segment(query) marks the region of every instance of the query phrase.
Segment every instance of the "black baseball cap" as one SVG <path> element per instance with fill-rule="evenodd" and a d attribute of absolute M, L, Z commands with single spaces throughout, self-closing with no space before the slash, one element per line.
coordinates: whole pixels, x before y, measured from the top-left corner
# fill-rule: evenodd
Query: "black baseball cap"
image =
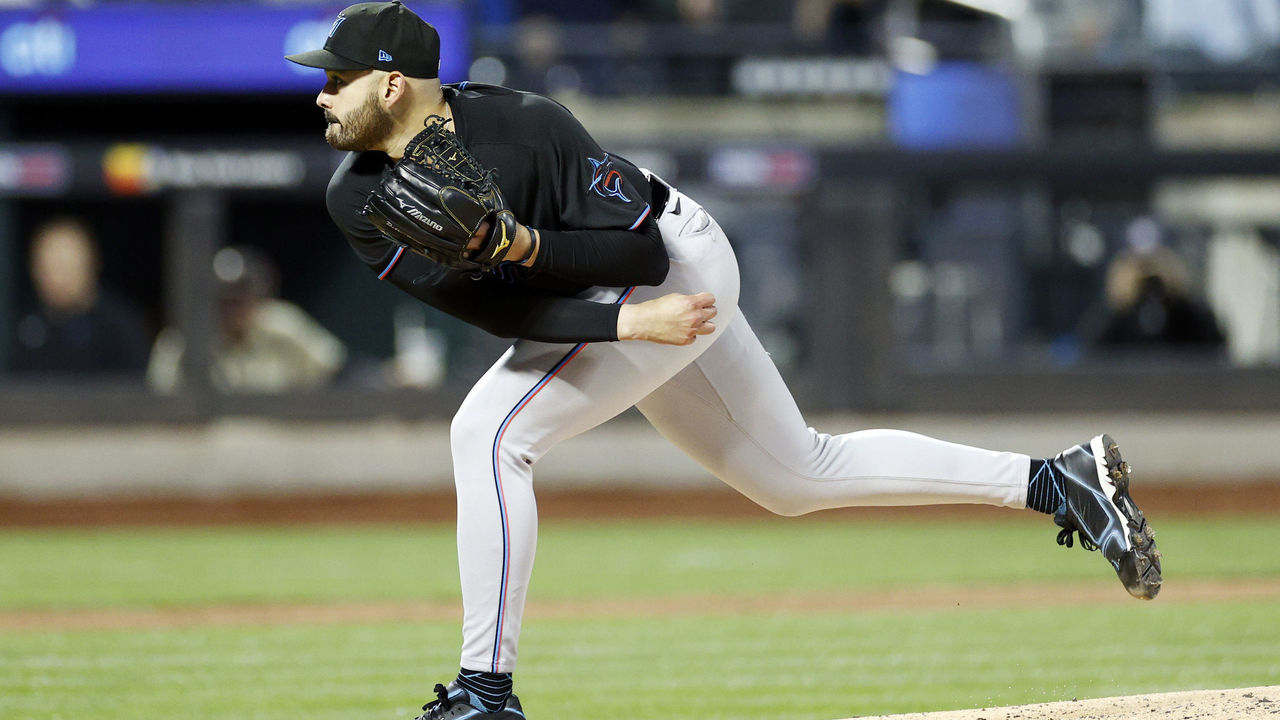
<path fill-rule="evenodd" d="M 352 5 L 341 11 L 332 26 L 323 48 L 286 56 L 287 60 L 305 66 L 331 70 L 359 70 L 371 68 L 388 71 L 396 70 L 410 77 L 437 78 L 439 71 L 440 40 L 436 29 L 398 1 L 390 2 L 365 2 Z"/>

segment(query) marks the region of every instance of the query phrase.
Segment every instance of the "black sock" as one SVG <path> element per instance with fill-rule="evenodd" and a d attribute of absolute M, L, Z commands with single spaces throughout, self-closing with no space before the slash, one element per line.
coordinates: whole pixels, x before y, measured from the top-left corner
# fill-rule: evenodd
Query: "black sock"
<path fill-rule="evenodd" d="M 1061 477 L 1053 470 L 1052 463 L 1046 460 L 1032 459 L 1031 464 L 1026 504 L 1028 508 L 1047 514 L 1054 514 L 1064 499 Z"/>
<path fill-rule="evenodd" d="M 493 673 L 461 669 L 457 678 L 457 685 L 467 690 L 482 707 L 478 708 L 488 712 L 496 712 L 502 709 L 512 692 L 513 682 L 512 673 Z"/>

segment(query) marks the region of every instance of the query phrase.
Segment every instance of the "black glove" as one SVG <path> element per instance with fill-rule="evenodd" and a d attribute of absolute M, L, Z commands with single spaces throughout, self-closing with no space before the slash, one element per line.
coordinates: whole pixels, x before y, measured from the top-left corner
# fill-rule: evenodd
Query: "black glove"
<path fill-rule="evenodd" d="M 369 196 L 363 211 L 381 232 L 395 242 L 436 262 L 459 270 L 486 271 L 504 261 L 514 242 L 519 225 L 494 181 L 494 171 L 485 171 L 446 126 L 448 120 L 432 114 L 426 121 L 426 128 L 410 141 L 401 160 L 384 170 L 380 184 Z M 486 220 L 489 224 L 488 232 L 478 249 L 468 251 L 467 246 Z"/>

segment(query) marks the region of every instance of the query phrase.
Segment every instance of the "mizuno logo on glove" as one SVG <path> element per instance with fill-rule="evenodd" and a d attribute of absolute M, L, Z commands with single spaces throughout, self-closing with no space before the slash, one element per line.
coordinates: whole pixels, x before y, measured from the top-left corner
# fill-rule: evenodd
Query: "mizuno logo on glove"
<path fill-rule="evenodd" d="M 430 218 L 418 208 L 406 202 L 396 195 L 395 199 L 404 212 L 439 232 L 444 232 L 444 226 Z"/>

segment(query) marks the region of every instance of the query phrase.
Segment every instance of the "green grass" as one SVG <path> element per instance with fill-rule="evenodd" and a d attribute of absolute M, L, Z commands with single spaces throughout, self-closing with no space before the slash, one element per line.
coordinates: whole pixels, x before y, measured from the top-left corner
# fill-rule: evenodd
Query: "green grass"
<path fill-rule="evenodd" d="M 841 523 L 822 521 L 650 521 L 609 524 L 544 523 L 532 593 L 540 599 L 660 596 L 725 592 L 749 593 L 782 589 L 837 590 L 949 583 L 980 584 L 1090 580 L 1107 576 L 1098 555 L 1056 547 L 1052 522 L 1028 513 L 999 522 L 954 521 Z M 221 529 L 8 530 L 0 534 L 0 608 L 67 608 L 177 606 L 234 603 L 457 599 L 458 583 L 453 527 L 360 526 Z M 1168 577 L 1221 578 L 1280 575 L 1280 524 L 1268 518 L 1216 518 L 1198 521 L 1163 519 L 1158 525 L 1160 546 L 1170 559 Z"/>
<path fill-rule="evenodd" d="M 1166 603 L 1158 601 L 1093 607 L 915 610 L 812 614 L 700 615 L 532 620 L 525 625 L 517 687 L 533 720 L 555 718 L 827 720 L 854 715 L 996 705 L 1167 690 L 1273 684 L 1280 675 L 1280 601 Z M 460 628 L 452 622 L 182 628 L 163 630 L 0 631 L 0 718 L 126 720 L 212 715 L 247 720 L 408 720 L 430 695 L 429 686 L 455 671 Z M 801 589 L 838 591 L 954 583 L 987 585 L 1110 580 L 1110 571 L 1095 554 L 1057 548 L 1045 519 L 1013 515 L 1005 522 L 644 521 L 605 525 L 545 523 L 531 596 L 535 599 L 664 597 L 721 592 L 760 594 Z M 306 527 L 298 528 L 0 532 L 0 606 L 8 609 L 193 606 L 230 603 L 323 603 L 458 597 L 452 527 Z M 1280 575 L 1280 522 L 1225 518 L 1197 521 L 1180 518 L 1158 523 L 1169 581 Z"/>
<path fill-rule="evenodd" d="M 176 606 L 209 604 L 427 598 L 456 598 L 458 577 L 453 528 L 369 527 L 345 528 L 224 528 L 167 529 L 143 528 L 52 531 L 10 531 L 0 534 L 0 566 L 7 570 L 0 578 L 0 608 L 70 608 Z"/>
<path fill-rule="evenodd" d="M 1244 686 L 1271 683 L 1280 671 L 1275 603 L 1233 603 L 1160 607 L 1156 605 L 1069 612 L 1055 610 L 875 613 L 847 615 L 551 621 L 532 623 L 526 633 L 520 691 L 532 717 L 825 719 L 883 712 L 994 705 L 1187 688 Z M 455 659 L 456 629 L 447 623 L 335 626 L 11 634 L 0 649 L 0 715 L 9 718 L 165 718 L 195 714 L 266 720 L 303 717 L 313 720 L 408 718 Z M 1080 632 L 1088 625 L 1123 629 L 1129 644 L 1099 643 L 1097 633 Z"/>

